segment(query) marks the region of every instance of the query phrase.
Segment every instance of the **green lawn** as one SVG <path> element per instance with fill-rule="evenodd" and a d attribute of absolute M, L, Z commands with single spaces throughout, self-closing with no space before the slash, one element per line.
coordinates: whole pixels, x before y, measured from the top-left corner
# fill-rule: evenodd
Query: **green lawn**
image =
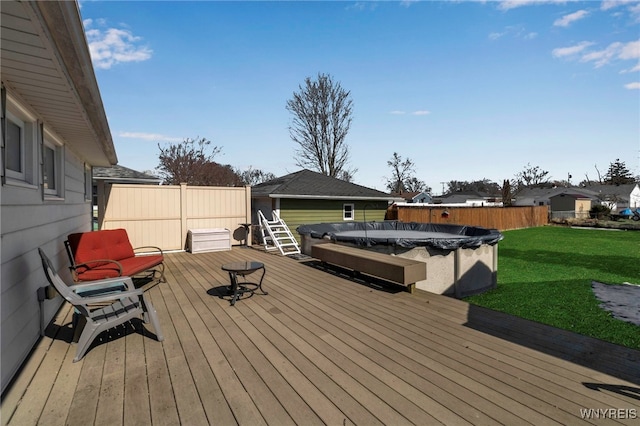
<path fill-rule="evenodd" d="M 468 302 L 482 306 L 633 348 L 640 349 L 640 326 L 614 319 L 607 311 L 601 309 L 591 289 L 591 280 L 607 283 L 640 283 L 640 231 L 619 231 L 592 229 L 578 229 L 548 226 L 504 232 L 504 239 L 499 244 L 498 286 L 495 290 L 479 295 L 467 298 Z"/>

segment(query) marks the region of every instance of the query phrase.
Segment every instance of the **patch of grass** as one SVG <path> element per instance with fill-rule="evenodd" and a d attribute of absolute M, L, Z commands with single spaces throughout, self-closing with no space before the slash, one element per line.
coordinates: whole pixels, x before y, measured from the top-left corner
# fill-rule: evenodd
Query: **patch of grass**
<path fill-rule="evenodd" d="M 591 288 L 592 280 L 613 284 L 625 282 L 640 283 L 640 232 L 569 228 L 549 226 L 504 232 L 504 239 L 499 243 L 498 268 L 498 284 L 495 290 L 467 298 L 468 302 L 489 308 L 636 349 L 640 349 L 640 327 L 636 325 L 613 318 L 610 313 L 600 308 Z"/>

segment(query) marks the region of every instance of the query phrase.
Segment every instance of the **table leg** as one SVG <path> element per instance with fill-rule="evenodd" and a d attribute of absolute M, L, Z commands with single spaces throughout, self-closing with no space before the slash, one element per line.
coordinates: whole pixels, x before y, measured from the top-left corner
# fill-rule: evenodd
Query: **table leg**
<path fill-rule="evenodd" d="M 238 299 L 239 297 L 240 290 L 239 285 L 237 279 L 237 274 L 234 272 L 229 272 L 229 274 L 231 285 L 231 289 L 233 293 L 232 299 L 231 302 L 232 307 Z"/>
<path fill-rule="evenodd" d="M 262 275 L 257 288 L 259 288 L 263 295 L 268 295 L 268 292 L 267 292 L 262 288 L 262 284 L 264 277 L 266 273 L 266 269 L 264 266 L 262 269 Z"/>

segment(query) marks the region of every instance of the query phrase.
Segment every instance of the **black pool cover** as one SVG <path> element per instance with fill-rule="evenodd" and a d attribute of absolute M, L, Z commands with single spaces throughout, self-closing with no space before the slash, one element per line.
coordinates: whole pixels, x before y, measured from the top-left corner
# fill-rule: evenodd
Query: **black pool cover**
<path fill-rule="evenodd" d="M 328 238 L 334 241 L 349 242 L 361 246 L 367 246 L 380 244 L 387 245 L 395 245 L 407 248 L 426 246 L 447 250 L 454 250 L 458 248 L 475 248 L 485 244 L 494 245 L 504 238 L 498 230 L 472 226 L 425 223 L 408 223 L 393 221 L 385 221 L 383 222 L 348 222 L 309 224 L 299 226 L 296 231 L 301 235 L 306 235 L 312 238 Z"/>

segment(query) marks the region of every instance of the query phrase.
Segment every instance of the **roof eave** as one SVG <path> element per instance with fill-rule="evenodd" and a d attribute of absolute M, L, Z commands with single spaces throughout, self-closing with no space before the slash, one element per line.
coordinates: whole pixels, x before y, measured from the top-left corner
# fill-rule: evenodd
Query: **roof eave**
<path fill-rule="evenodd" d="M 39 106 L 37 112 L 47 126 L 65 141 L 66 145 L 88 163 L 94 166 L 111 166 L 117 164 L 117 157 L 93 67 L 80 13 L 76 1 L 45 2 L 41 1 L 27 1 L 21 3 L 49 56 L 77 108 L 73 118 L 80 122 L 84 123 L 81 129 L 71 127 L 56 118 L 59 114 L 53 103 Z M 3 82 L 6 78 L 8 86 L 30 105 L 33 92 L 25 92 L 22 83 L 11 83 L 11 75 L 5 74 L 3 69 Z M 21 70 L 12 70 L 19 74 Z"/>

